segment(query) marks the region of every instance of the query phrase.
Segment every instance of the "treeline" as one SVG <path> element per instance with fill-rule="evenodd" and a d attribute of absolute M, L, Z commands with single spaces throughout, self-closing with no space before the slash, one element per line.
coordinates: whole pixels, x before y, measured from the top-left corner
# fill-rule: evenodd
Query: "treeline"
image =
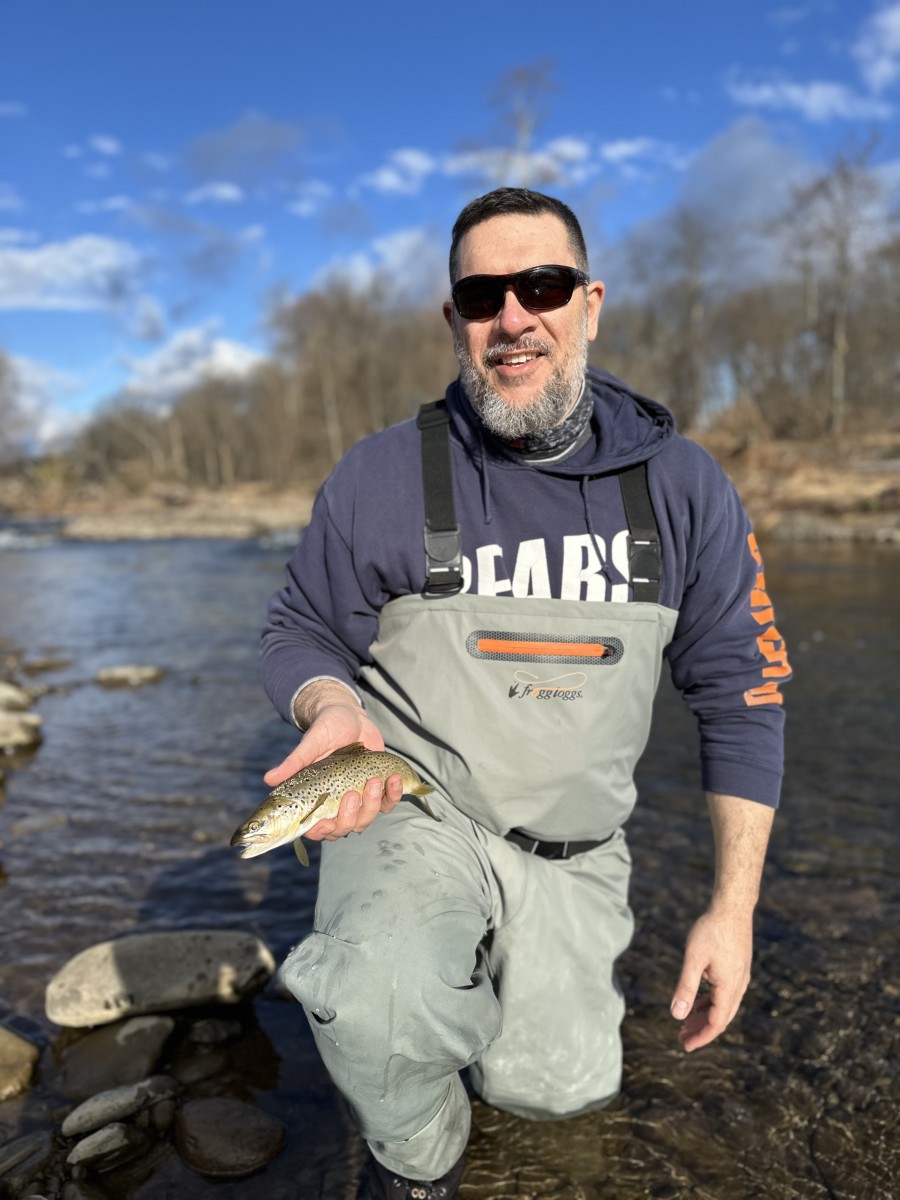
<path fill-rule="evenodd" d="M 900 411 L 900 238 L 868 154 L 837 157 L 828 171 L 794 195 L 788 211 L 762 229 L 735 229 L 721 212 L 679 209 L 616 248 L 617 270 L 628 282 L 606 305 L 591 359 L 672 408 L 683 430 L 723 421 L 736 435 L 812 439 L 896 425 Z M 267 317 L 273 350 L 269 360 L 242 379 L 209 379 L 162 405 L 123 396 L 107 404 L 78 435 L 61 462 L 69 483 L 122 483 L 137 491 L 155 481 L 215 488 L 259 480 L 281 487 L 317 482 L 349 446 L 366 434 L 411 415 L 422 401 L 440 395 L 457 368 L 438 296 L 427 304 L 399 300 L 385 279 L 360 292 L 338 282 L 278 304 Z M 4 376 L 0 359 L 0 418 L 4 412 Z M 15 404 L 7 399 L 6 414 L 11 421 Z"/>

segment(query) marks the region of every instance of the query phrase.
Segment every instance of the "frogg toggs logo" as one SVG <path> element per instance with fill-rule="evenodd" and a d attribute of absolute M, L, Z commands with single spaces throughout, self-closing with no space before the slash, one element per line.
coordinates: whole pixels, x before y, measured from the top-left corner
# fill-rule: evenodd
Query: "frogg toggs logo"
<path fill-rule="evenodd" d="M 566 666 L 613 667 L 623 658 L 624 645 L 619 638 L 579 634 L 562 637 L 558 634 L 501 632 L 488 630 L 476 630 L 469 634 L 466 643 L 467 653 L 474 658 L 498 662 L 551 664 L 556 667 Z M 583 671 L 572 671 L 552 674 L 544 672 L 545 677 L 520 669 L 515 672 L 509 690 L 509 698 L 573 701 L 581 699 L 589 675 Z"/>

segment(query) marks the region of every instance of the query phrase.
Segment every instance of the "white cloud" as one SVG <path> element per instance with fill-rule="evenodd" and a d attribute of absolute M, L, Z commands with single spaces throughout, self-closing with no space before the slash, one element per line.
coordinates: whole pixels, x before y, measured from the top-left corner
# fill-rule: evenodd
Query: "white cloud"
<path fill-rule="evenodd" d="M 66 411 L 61 403 L 78 389 L 78 379 L 45 363 L 22 356 L 10 356 L 10 361 L 15 377 L 17 396 L 32 437 L 45 451 L 65 440 L 84 422 L 85 416 Z"/>
<path fill-rule="evenodd" d="M 122 149 L 121 143 L 116 139 L 107 135 L 94 134 L 89 140 L 89 144 L 95 152 L 104 156 L 111 157 L 117 156 L 121 153 Z"/>
<path fill-rule="evenodd" d="M 238 380 L 251 372 L 264 358 L 260 353 L 246 345 L 215 336 L 218 323 L 210 321 L 204 324 L 179 331 L 159 350 L 147 356 L 125 361 L 131 376 L 124 389 L 127 394 L 164 401 L 210 378 Z"/>
<path fill-rule="evenodd" d="M 300 217 L 312 217 L 322 208 L 323 204 L 333 196 L 334 190 L 332 186 L 320 180 L 313 179 L 300 184 L 296 189 L 296 199 L 292 200 L 286 207 L 288 212 Z"/>
<path fill-rule="evenodd" d="M 28 107 L 21 102 L 11 101 L 0 102 L 0 119 L 5 118 L 19 118 L 28 115 Z"/>
<path fill-rule="evenodd" d="M 171 160 L 164 155 L 154 152 L 147 152 L 142 157 L 144 164 L 159 173 L 164 173 L 170 170 L 173 164 Z"/>
<path fill-rule="evenodd" d="M 5 211 L 19 211 L 25 206 L 14 187 L 10 184 L 4 182 L 0 182 L 0 212 Z"/>
<path fill-rule="evenodd" d="M 393 194 L 416 195 L 420 190 L 426 177 L 437 170 L 438 164 L 429 154 L 416 149 L 408 148 L 394 151 L 389 155 L 387 163 L 360 178 L 361 184 L 381 193 Z"/>
<path fill-rule="evenodd" d="M 104 162 L 97 162 L 89 165 L 84 168 L 84 175 L 89 178 L 96 179 L 104 179 L 108 178 L 111 172 L 110 166 Z"/>
<path fill-rule="evenodd" d="M 0 247 L 4 246 L 23 245 L 32 243 L 38 240 L 38 235 L 34 232 L 12 227 L 0 227 Z"/>
<path fill-rule="evenodd" d="M 865 82 L 873 92 L 879 93 L 897 81 L 900 76 L 900 3 L 895 2 L 882 7 L 870 16 L 863 26 L 859 38 L 852 48 L 852 52 L 857 61 Z"/>
<path fill-rule="evenodd" d="M 134 208 L 134 202 L 128 197 L 121 195 L 114 195 L 98 201 L 87 201 L 79 202 L 76 206 L 76 211 L 83 214 L 108 213 L 122 212 Z"/>
<path fill-rule="evenodd" d="M 233 183 L 222 181 L 214 181 L 193 190 L 186 195 L 185 202 L 189 205 L 204 203 L 227 204 L 241 203 L 244 199 L 244 192 L 240 187 Z"/>
<path fill-rule="evenodd" d="M 526 152 L 503 148 L 475 149 L 448 156 L 442 161 L 441 168 L 446 175 L 471 175 L 497 185 L 502 183 L 521 186 L 531 186 L 551 183 L 561 186 L 583 179 L 591 149 L 585 141 L 571 137 L 560 137 L 549 142 L 542 148 Z"/>
<path fill-rule="evenodd" d="M 132 293 L 143 266 L 143 260 L 136 248 L 126 242 L 93 235 L 86 235 L 64 242 L 48 243 L 33 249 L 10 248 L 0 249 L 0 309 L 85 311 L 114 308 Z"/>
<path fill-rule="evenodd" d="M 412 298 L 428 296 L 444 285 L 447 271 L 446 246 L 438 241 L 432 230 L 422 227 L 413 227 L 374 239 L 370 249 L 332 262 L 313 281 L 314 285 L 338 282 L 358 291 L 364 291 L 382 279 L 386 279 L 398 296 Z"/>
<path fill-rule="evenodd" d="M 836 118 L 864 120 L 887 119 L 893 115 L 893 106 L 875 97 L 859 95 L 845 85 L 827 81 L 799 83 L 783 78 L 754 82 L 733 77 L 726 82 L 727 95 L 736 103 L 748 107 L 797 112 L 806 119 L 815 122 L 825 122 Z"/>

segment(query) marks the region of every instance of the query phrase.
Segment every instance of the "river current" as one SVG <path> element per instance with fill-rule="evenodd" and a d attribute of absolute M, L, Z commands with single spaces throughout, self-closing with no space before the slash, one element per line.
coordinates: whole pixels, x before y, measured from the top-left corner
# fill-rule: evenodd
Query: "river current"
<path fill-rule="evenodd" d="M 513 1197 L 730 1200 L 889 1200 L 900 1195 L 900 769 L 900 557 L 889 549 L 765 546 L 767 581 L 797 677 L 787 688 L 787 776 L 758 911 L 754 976 L 740 1015 L 720 1042 L 689 1057 L 681 1053 L 667 1009 L 687 929 L 706 904 L 711 876 L 711 838 L 700 789 L 694 724 L 663 673 L 652 736 L 639 773 L 641 799 L 630 826 L 636 939 L 619 966 L 627 1001 L 624 1090 L 608 1111 L 540 1126 L 476 1105 L 465 1200 Z M 16 660 L 22 682 L 47 689 L 34 703 L 44 722 L 44 744 L 33 754 L 9 763 L 0 814 L 0 1004 L 41 1024 L 51 1044 L 58 1032 L 43 1016 L 43 991 L 50 976 L 81 948 L 131 931 L 195 927 L 241 929 L 259 935 L 279 958 L 311 928 L 317 862 L 305 872 L 288 849 L 243 862 L 227 842 L 264 793 L 261 775 L 293 745 L 293 733 L 272 712 L 258 683 L 256 654 L 268 596 L 279 584 L 288 545 L 248 542 L 63 543 L 18 532 L 0 548 L 0 650 Z M 263 1047 L 247 1092 L 288 1126 L 286 1148 L 263 1174 L 239 1184 L 193 1182 L 190 1197 L 352 1197 L 361 1146 L 316 1059 L 300 1009 L 270 990 L 254 1002 Z M 0 1104 L 0 1141 L 48 1124 L 60 1108 L 46 1070 L 26 1096 Z M 136 690 L 106 689 L 95 682 L 98 669 L 132 663 L 162 667 L 162 681 Z"/>

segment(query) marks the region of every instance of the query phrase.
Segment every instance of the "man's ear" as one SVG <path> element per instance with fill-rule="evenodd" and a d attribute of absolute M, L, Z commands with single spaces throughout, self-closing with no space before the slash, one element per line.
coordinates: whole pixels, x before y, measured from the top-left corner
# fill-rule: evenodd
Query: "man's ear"
<path fill-rule="evenodd" d="M 448 325 L 452 330 L 453 326 L 453 306 L 451 301 L 445 301 L 443 305 L 443 315 Z"/>

